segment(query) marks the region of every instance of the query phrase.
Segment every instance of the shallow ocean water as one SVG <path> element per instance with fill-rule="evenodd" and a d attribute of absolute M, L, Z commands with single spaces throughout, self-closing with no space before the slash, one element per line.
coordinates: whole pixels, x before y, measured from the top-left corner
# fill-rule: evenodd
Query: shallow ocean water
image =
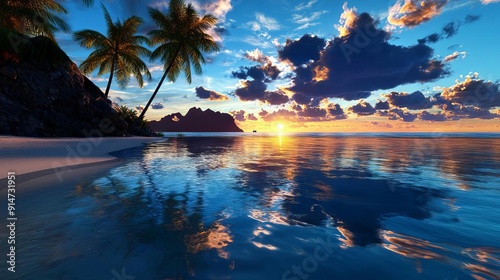
<path fill-rule="evenodd" d="M 171 137 L 162 142 L 115 153 L 124 160 L 121 164 L 97 175 L 77 178 L 78 182 L 53 190 L 19 197 L 18 259 L 16 276 L 1 279 L 357 279 L 500 279 L 500 139 L 492 137 L 417 137 L 413 135 L 386 136 L 320 135 L 250 135 L 237 137 L 229 134 L 223 136 Z M 2 241 L 2 255 L 8 246 Z"/>

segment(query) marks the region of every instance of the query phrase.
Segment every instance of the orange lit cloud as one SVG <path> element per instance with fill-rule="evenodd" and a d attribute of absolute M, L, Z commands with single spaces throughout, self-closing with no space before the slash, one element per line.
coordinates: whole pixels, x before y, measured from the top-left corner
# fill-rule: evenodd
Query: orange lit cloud
<path fill-rule="evenodd" d="M 343 8 L 343 12 L 340 17 L 340 21 L 339 19 L 340 24 L 335 26 L 339 32 L 339 36 L 342 37 L 346 36 L 350 34 L 350 30 L 355 26 L 355 21 L 357 17 L 357 9 L 354 7 L 350 9 L 347 6 L 347 2 L 345 2 L 342 7 Z"/>
<path fill-rule="evenodd" d="M 424 22 L 428 21 L 438 15 L 442 12 L 445 6 L 449 1 L 447 0 L 430 0 L 424 1 L 410 0 L 406 0 L 402 4 L 402 0 L 398 0 L 396 4 L 389 9 L 389 14 L 387 19 L 390 24 L 401 27 L 413 27 L 418 25 Z"/>

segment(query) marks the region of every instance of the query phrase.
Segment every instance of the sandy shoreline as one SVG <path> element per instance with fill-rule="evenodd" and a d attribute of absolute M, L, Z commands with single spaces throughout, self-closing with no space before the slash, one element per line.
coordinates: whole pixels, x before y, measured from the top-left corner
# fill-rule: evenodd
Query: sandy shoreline
<path fill-rule="evenodd" d="M 89 138 L 38 138 L 6 136 L 0 136 L 0 180 L 6 178 L 9 171 L 13 171 L 18 175 L 24 175 L 35 172 L 46 170 L 53 170 L 54 173 L 64 173 L 64 170 L 70 167 L 100 163 L 117 159 L 108 153 L 135 147 L 151 142 L 163 141 L 165 138 L 155 137 L 121 137 Z"/>

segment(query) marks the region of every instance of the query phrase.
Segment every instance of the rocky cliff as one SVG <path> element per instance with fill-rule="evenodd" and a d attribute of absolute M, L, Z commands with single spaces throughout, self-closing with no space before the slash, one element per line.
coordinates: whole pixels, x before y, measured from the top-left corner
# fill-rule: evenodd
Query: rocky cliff
<path fill-rule="evenodd" d="M 87 135 L 91 131 L 100 130 L 104 136 L 123 136 L 133 134 L 149 134 L 134 131 L 120 116 L 105 97 L 101 90 L 82 74 L 68 56 L 51 40 L 45 37 L 28 38 L 16 33 L 15 41 L 4 32 L 0 38 L 0 134 L 52 137 L 57 136 L 78 137 Z"/>
<path fill-rule="evenodd" d="M 244 132 L 235 123 L 233 117 L 226 113 L 215 112 L 209 109 L 204 111 L 199 108 L 192 107 L 185 116 L 179 113 L 171 114 L 166 116 L 159 121 L 151 121 L 150 124 L 151 128 L 155 131 L 162 132 Z"/>

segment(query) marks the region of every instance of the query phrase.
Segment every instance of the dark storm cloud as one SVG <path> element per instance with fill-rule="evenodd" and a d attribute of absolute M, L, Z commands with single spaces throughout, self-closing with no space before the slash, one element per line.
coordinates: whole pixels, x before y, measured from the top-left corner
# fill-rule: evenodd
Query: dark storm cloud
<path fill-rule="evenodd" d="M 465 19 L 465 23 L 472 23 L 480 19 L 481 16 L 480 15 L 476 15 L 468 14 Z"/>
<path fill-rule="evenodd" d="M 259 114 L 262 118 L 264 121 L 269 122 L 281 120 L 296 121 L 297 119 L 297 114 L 293 111 L 288 110 L 284 109 L 280 109 L 280 110 L 273 112 L 270 113 L 264 110 L 262 110 Z"/>
<path fill-rule="evenodd" d="M 475 107 L 476 106 L 465 106 L 455 105 L 449 106 L 447 105 L 443 107 L 445 112 L 449 117 L 457 120 L 460 119 L 489 119 L 500 118 L 500 115 L 496 113 L 491 113 L 491 111 L 487 109 Z"/>
<path fill-rule="evenodd" d="M 435 43 L 439 41 L 441 37 L 441 35 L 437 33 L 433 33 L 424 38 L 418 40 L 418 41 L 420 44 L 431 43 Z"/>
<path fill-rule="evenodd" d="M 319 118 L 324 118 L 326 117 L 328 113 L 326 109 L 321 108 L 317 107 L 305 107 L 303 110 L 298 112 L 298 115 L 302 117 Z"/>
<path fill-rule="evenodd" d="M 246 79 L 249 77 L 255 80 L 268 82 L 268 84 L 272 80 L 276 80 L 281 72 L 278 68 L 270 63 L 267 64 L 248 67 L 240 67 L 238 71 L 233 71 L 231 74 L 231 78 Z"/>
<path fill-rule="evenodd" d="M 240 100 L 245 101 L 253 101 L 259 99 L 264 99 L 265 95 L 265 91 L 267 90 L 267 85 L 263 82 L 260 80 L 256 80 L 248 81 L 250 80 L 246 80 L 242 82 L 242 87 L 235 90 L 235 95 L 239 97 Z"/>
<path fill-rule="evenodd" d="M 452 22 L 454 21 L 447 23 L 443 28 L 443 36 L 446 36 L 444 37 L 449 38 L 457 34 L 460 24 L 460 22 Z"/>
<path fill-rule="evenodd" d="M 442 93 L 437 96 L 438 102 L 445 103 L 447 101 L 464 106 L 472 106 L 489 109 L 500 106 L 500 90 L 499 92 L 500 84 L 498 83 L 494 83 L 490 81 L 486 82 L 483 80 L 467 77 L 465 81 L 459 82 L 453 86 L 448 88 L 444 88 Z"/>
<path fill-rule="evenodd" d="M 375 109 L 371 104 L 367 102 L 362 100 L 357 104 L 348 108 L 348 111 L 356 114 L 359 116 L 367 116 L 375 114 L 376 110 Z"/>
<path fill-rule="evenodd" d="M 387 98 L 388 103 L 395 107 L 402 108 L 406 108 L 411 110 L 428 109 L 432 107 L 433 105 L 429 97 L 425 97 L 421 91 L 417 91 L 412 93 L 400 92 L 401 93 L 396 92 L 392 92 L 384 95 L 383 96 Z"/>
<path fill-rule="evenodd" d="M 289 97 L 283 92 L 279 90 L 275 90 L 277 91 L 266 91 L 264 100 L 260 100 L 267 103 L 271 105 L 279 105 L 287 103 L 289 101 Z"/>
<path fill-rule="evenodd" d="M 163 104 L 159 102 L 160 103 L 155 103 L 151 105 L 151 108 L 154 110 L 159 110 L 164 108 L 164 105 Z"/>
<path fill-rule="evenodd" d="M 327 108 L 328 112 L 332 118 L 337 120 L 346 119 L 347 117 L 344 111 L 339 104 L 336 104 L 330 103 Z"/>
<path fill-rule="evenodd" d="M 417 117 L 416 115 L 406 111 L 404 111 L 398 108 L 394 108 L 394 109 L 382 111 L 378 111 L 377 114 L 380 116 L 384 117 L 388 117 L 389 120 L 400 120 L 406 122 L 413 122 Z"/>
<path fill-rule="evenodd" d="M 468 14 L 465 18 L 463 23 L 459 20 L 449 22 L 442 27 L 441 33 L 433 33 L 423 38 L 418 40 L 419 43 L 435 43 L 442 39 L 447 39 L 452 37 L 456 35 L 458 32 L 461 26 L 465 24 L 469 24 L 479 20 L 480 16 L 476 15 L 472 15 Z"/>
<path fill-rule="evenodd" d="M 245 101 L 252 101 L 259 100 L 263 102 L 267 103 L 271 105 L 280 105 L 288 102 L 289 100 L 288 96 L 281 90 L 269 91 L 268 92 L 266 83 L 260 80 L 246 80 L 242 82 L 242 87 L 236 89 L 234 93 L 240 100 Z"/>
<path fill-rule="evenodd" d="M 313 35 L 307 34 L 298 40 L 293 41 L 288 39 L 283 49 L 278 52 L 280 60 L 287 60 L 291 62 L 296 66 L 299 66 L 307 63 L 311 60 L 316 61 L 320 58 L 320 53 L 322 49 L 326 46 L 326 40 Z"/>
<path fill-rule="evenodd" d="M 386 110 L 390 109 L 390 105 L 388 101 L 384 101 L 378 100 L 375 106 L 375 109 L 378 110 Z"/>
<path fill-rule="evenodd" d="M 258 67 L 260 66 L 254 66 L 250 67 L 240 67 L 239 71 L 234 71 L 231 73 L 231 77 L 234 78 L 242 79 L 246 79 L 250 77 L 255 80 L 259 81 L 263 81 L 265 77 L 265 75 L 263 71 Z"/>
<path fill-rule="evenodd" d="M 202 86 L 195 88 L 196 96 L 201 99 L 206 99 L 212 101 L 222 101 L 229 100 L 229 98 L 223 94 L 217 92 L 212 90 L 207 90 Z"/>
<path fill-rule="evenodd" d="M 292 61 L 295 66 L 294 85 L 288 88 L 295 93 L 294 100 L 301 104 L 305 104 L 312 98 L 342 98 L 346 100 L 358 100 L 370 96 L 371 91 L 390 88 L 409 83 L 431 81 L 444 76 L 448 73 L 441 61 L 432 60 L 433 50 L 424 44 L 419 44 L 408 47 L 392 45 L 386 41 L 391 37 L 389 33 L 376 27 L 376 21 L 368 14 L 364 13 L 357 16 L 352 25 L 346 27 L 346 35 L 341 38 L 335 38 L 322 50 L 321 39 L 305 34 L 300 40 L 290 41 L 280 51 L 280 59 L 286 59 Z M 303 42 L 315 41 L 315 44 L 307 44 Z M 302 49 L 308 45 L 310 49 Z"/>
<path fill-rule="evenodd" d="M 419 113 L 418 112 L 417 116 L 420 120 L 427 121 L 438 122 L 442 122 L 448 120 L 448 119 L 445 114 L 439 113 L 435 114 L 427 112 L 428 111 L 423 111 Z"/>

